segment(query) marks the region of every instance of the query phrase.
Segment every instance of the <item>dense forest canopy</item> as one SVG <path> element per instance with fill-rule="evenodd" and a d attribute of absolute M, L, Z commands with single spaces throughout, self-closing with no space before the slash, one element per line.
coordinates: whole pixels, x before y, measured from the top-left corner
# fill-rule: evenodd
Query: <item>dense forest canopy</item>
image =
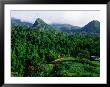
<path fill-rule="evenodd" d="M 96 61 L 91 58 L 91 56 L 95 56 L 100 57 L 100 26 L 98 21 L 92 21 L 86 25 L 82 28 L 81 28 L 74 26 L 79 29 L 72 29 L 74 28 L 66 25 L 64 26 L 59 25 L 61 27 L 59 29 L 57 24 L 56 26 L 55 24 L 54 26 L 47 24 L 42 20 L 41 19 L 37 19 L 33 25 L 20 23 L 18 24 L 14 19 L 14 25 L 12 22 L 11 33 L 11 68 L 12 76 L 26 76 L 45 77 L 61 76 L 59 77 L 67 76 L 65 77 L 72 76 L 78 76 L 76 77 L 85 76 L 100 76 L 100 68 L 99 70 L 100 64 L 100 60 Z M 65 30 L 66 29 L 66 31 L 62 30 L 62 26 Z M 69 29 L 68 28 L 66 27 L 69 27 Z"/>

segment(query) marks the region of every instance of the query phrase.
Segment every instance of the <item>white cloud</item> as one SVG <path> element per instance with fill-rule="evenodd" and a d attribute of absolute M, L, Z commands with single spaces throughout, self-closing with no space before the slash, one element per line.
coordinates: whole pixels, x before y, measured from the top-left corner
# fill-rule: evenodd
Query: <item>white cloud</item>
<path fill-rule="evenodd" d="M 73 12 L 69 11 L 64 13 L 64 17 L 63 17 L 66 21 L 67 19 L 67 22 L 74 25 L 83 26 L 89 22 L 93 20 L 100 20 L 99 13 L 99 11 L 71 11 Z"/>
<path fill-rule="evenodd" d="M 47 23 L 62 23 L 71 24 L 77 26 L 83 26 L 89 22 L 93 20 L 99 20 L 100 22 L 100 18 L 99 11 L 12 11 L 11 13 L 11 17 L 17 18 L 22 20 L 23 21 L 27 21 L 33 23 L 34 23 L 37 18 L 41 18 L 42 19 Z"/>

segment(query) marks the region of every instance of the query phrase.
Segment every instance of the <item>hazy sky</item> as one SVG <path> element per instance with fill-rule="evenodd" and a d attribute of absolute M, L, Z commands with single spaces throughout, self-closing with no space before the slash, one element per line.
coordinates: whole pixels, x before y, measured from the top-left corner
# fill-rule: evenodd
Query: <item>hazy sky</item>
<path fill-rule="evenodd" d="M 33 23 L 34 23 L 37 18 L 39 18 L 43 19 L 46 23 L 50 24 L 51 23 L 63 23 L 70 24 L 75 26 L 79 26 L 81 27 L 88 23 L 89 22 L 93 20 L 97 20 L 100 21 L 100 15 L 99 13 L 101 12 L 97 11 L 11 11 L 11 17 L 18 18 L 16 19 L 21 19 L 21 21 L 27 21 Z"/>

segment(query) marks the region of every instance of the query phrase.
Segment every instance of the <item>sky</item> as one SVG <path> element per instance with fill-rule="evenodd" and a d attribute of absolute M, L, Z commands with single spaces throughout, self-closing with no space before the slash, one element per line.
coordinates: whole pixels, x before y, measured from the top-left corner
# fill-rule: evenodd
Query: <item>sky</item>
<path fill-rule="evenodd" d="M 11 17 L 19 19 L 22 21 L 33 23 L 34 23 L 37 18 L 41 18 L 43 20 L 47 23 L 50 24 L 55 23 L 66 24 L 70 24 L 76 26 L 82 27 L 88 23 L 93 20 L 97 20 L 100 21 L 100 15 L 99 13 L 101 12 L 97 11 L 30 11 L 26 10 L 28 11 L 11 11 Z"/>

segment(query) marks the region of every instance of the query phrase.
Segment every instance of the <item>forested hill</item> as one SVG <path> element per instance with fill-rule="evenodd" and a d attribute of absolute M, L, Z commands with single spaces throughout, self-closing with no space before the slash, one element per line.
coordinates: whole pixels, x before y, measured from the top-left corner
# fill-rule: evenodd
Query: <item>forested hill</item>
<path fill-rule="evenodd" d="M 88 23 L 88 24 L 81 28 L 82 31 L 89 32 L 100 33 L 100 22 L 96 20 L 94 20 Z"/>
<path fill-rule="evenodd" d="M 64 32 L 87 32 L 100 33 L 100 22 L 96 20 L 90 21 L 89 23 L 82 27 L 70 25 L 71 24 L 57 24 L 59 23 L 55 24 L 57 23 L 53 24 L 55 23 L 51 24 L 48 24 L 41 19 L 40 18 L 36 19 L 35 23 L 31 24 L 33 23 L 26 22 L 22 22 L 22 21 L 18 19 L 12 18 L 11 21 L 11 25 L 14 26 L 20 25 L 23 26 L 25 25 L 31 27 L 35 29 L 35 28 L 38 29 L 47 29 L 51 30 L 54 29 Z"/>

